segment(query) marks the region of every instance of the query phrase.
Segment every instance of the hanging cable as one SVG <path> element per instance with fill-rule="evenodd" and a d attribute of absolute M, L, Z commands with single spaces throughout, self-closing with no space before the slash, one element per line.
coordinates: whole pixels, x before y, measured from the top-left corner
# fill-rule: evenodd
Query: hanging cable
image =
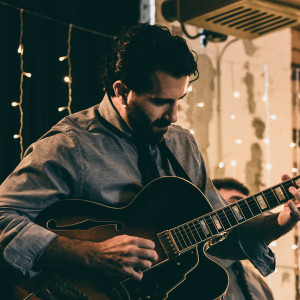
<path fill-rule="evenodd" d="M 67 26 L 71 25 L 70 24 L 54 18 L 38 13 L 15 6 L 6 2 L 0 1 L 0 4 L 20 11 L 21 10 L 26 13 L 32 15 L 45 19 L 49 20 L 49 21 L 61 24 Z M 99 32 L 86 28 L 76 25 L 72 24 L 72 27 L 82 31 L 88 32 L 93 34 L 108 38 L 114 38 L 114 36 L 107 34 Z"/>

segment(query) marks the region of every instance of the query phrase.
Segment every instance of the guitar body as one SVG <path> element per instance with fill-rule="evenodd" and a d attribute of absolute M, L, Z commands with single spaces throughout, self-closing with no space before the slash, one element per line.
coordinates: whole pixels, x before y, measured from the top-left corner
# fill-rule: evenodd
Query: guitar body
<path fill-rule="evenodd" d="M 40 213 L 36 220 L 37 223 L 60 235 L 83 240 L 98 241 L 103 241 L 118 235 L 126 234 L 154 240 L 158 233 L 162 232 L 212 211 L 210 204 L 198 188 L 186 180 L 176 177 L 163 177 L 155 180 L 144 188 L 128 205 L 120 208 L 111 207 L 84 200 L 64 200 L 56 203 Z M 16 287 L 24 293 L 23 298 L 38 289 L 43 283 L 49 291 L 59 299 L 139 300 L 154 299 L 168 299 L 172 300 L 193 299 L 209 300 L 218 299 L 226 292 L 228 284 L 228 276 L 224 268 L 207 257 L 204 250 L 204 244 L 199 244 L 174 257 L 169 257 L 160 245 L 160 241 L 156 240 L 157 250 L 160 259 L 149 269 L 144 272 L 143 278 L 140 282 L 130 279 L 121 281 L 102 275 L 81 270 L 62 273 L 60 269 L 54 277 L 50 274 L 42 274 L 31 280 L 15 280 Z M 62 282 L 62 286 L 66 286 L 69 294 L 74 294 L 74 298 L 59 297 L 60 292 L 51 287 L 53 283 Z M 40 291 L 33 299 L 52 299 L 43 296 L 46 291 Z M 36 286 L 33 281 L 39 282 Z M 50 277 L 49 284 L 46 282 Z"/>

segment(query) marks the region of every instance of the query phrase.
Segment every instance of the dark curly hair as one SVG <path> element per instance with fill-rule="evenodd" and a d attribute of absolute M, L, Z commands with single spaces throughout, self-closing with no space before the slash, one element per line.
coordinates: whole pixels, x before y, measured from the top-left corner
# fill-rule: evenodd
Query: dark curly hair
<path fill-rule="evenodd" d="M 152 90 L 152 86 L 151 75 L 157 70 L 162 71 L 176 78 L 193 74 L 198 76 L 197 64 L 193 53 L 188 47 L 184 39 L 175 35 L 166 27 L 157 25 L 141 24 L 125 29 L 124 29 L 115 37 L 112 43 L 112 48 L 106 57 L 104 69 L 103 80 L 105 90 L 109 96 L 114 96 L 113 83 L 120 79 L 129 89 L 139 93 Z"/>
<path fill-rule="evenodd" d="M 235 179 L 231 178 L 225 178 L 223 179 L 216 179 L 212 180 L 212 181 L 214 185 L 218 190 L 223 189 L 234 189 L 238 191 L 247 196 L 250 194 L 249 189 L 240 182 Z"/>

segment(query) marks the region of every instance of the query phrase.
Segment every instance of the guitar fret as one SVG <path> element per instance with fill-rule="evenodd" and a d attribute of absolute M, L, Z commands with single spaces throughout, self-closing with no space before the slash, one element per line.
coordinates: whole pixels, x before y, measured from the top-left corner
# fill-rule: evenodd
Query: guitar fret
<path fill-rule="evenodd" d="M 193 222 L 198 234 L 200 235 L 201 239 L 201 240 L 205 240 L 206 238 L 206 236 L 198 220 L 199 219 L 194 220 Z"/>
<path fill-rule="evenodd" d="M 247 200 L 248 199 L 245 199 L 241 200 L 245 202 L 247 207 L 248 207 L 250 212 L 252 215 L 253 216 L 254 216 L 252 211 Z M 246 210 L 247 210 L 247 209 L 246 208 Z"/>
<path fill-rule="evenodd" d="M 248 203 L 249 207 L 250 208 L 253 215 L 254 216 L 258 215 L 262 212 L 254 196 L 250 196 L 252 197 L 246 198 L 248 199 Z"/>
<path fill-rule="evenodd" d="M 170 232 L 177 246 L 180 251 L 184 249 L 180 241 L 179 237 L 178 237 L 176 232 L 175 229 L 176 228 L 172 229 L 171 228 Z M 174 233 L 174 234 L 172 233 L 173 231 Z"/>
<path fill-rule="evenodd" d="M 280 203 L 281 205 L 280 200 L 277 194 L 276 194 L 274 189 L 273 188 L 269 190 L 273 191 L 272 192 L 272 193 L 276 199 L 276 200 L 279 205 Z"/>
<path fill-rule="evenodd" d="M 219 218 L 218 219 L 218 215 L 214 213 L 214 214 L 211 215 L 213 221 L 216 227 L 219 232 L 222 231 L 224 230 L 222 229 L 225 229 L 222 224 Z"/>
<path fill-rule="evenodd" d="M 196 244 L 197 242 L 190 228 L 189 223 L 187 223 L 183 225 L 185 228 L 188 235 L 189 241 L 190 241 L 192 245 Z"/>
<path fill-rule="evenodd" d="M 282 188 L 283 186 L 283 191 L 286 195 L 287 200 L 288 199 L 291 199 L 295 197 L 288 191 L 288 188 L 292 186 L 296 186 L 293 180 L 288 180 L 281 183 Z"/>
<path fill-rule="evenodd" d="M 240 222 L 244 221 L 244 217 L 237 203 L 233 203 L 235 204 L 230 205 L 232 211 L 237 221 Z"/>
<path fill-rule="evenodd" d="M 197 243 L 201 242 L 202 240 L 198 230 L 195 225 L 195 220 L 194 220 L 190 222 L 192 223 L 192 224 L 195 229 L 196 230 L 192 230 L 194 231 L 198 234 L 194 235 L 196 236 L 196 239 Z M 197 238 L 198 236 L 198 240 Z"/>
<path fill-rule="evenodd" d="M 254 197 L 256 200 L 262 212 L 268 209 L 268 205 L 265 200 L 262 194 L 256 194 Z"/>
<path fill-rule="evenodd" d="M 275 195 L 277 196 L 279 203 L 282 203 L 286 201 L 287 197 L 285 193 L 283 188 L 282 188 L 281 184 L 278 185 L 273 188 L 273 190 Z"/>
<path fill-rule="evenodd" d="M 246 220 L 252 218 L 253 215 L 249 206 L 246 200 L 244 199 L 243 199 L 236 202 L 239 206 Z"/>
<path fill-rule="evenodd" d="M 288 199 L 293 198 L 292 194 L 288 190 L 290 186 L 295 186 L 295 180 L 300 179 L 300 175 L 292 179 L 285 181 L 280 184 L 249 197 L 245 198 L 214 211 L 209 212 L 205 215 L 163 232 L 158 235 L 161 239 L 165 237 L 163 248 L 167 251 L 168 256 L 174 256 L 190 247 L 205 241 L 212 237 L 224 232 L 239 224 L 260 214 L 263 212 L 278 206 Z"/>
<path fill-rule="evenodd" d="M 182 233 L 179 227 L 181 226 L 175 228 L 173 229 L 178 231 L 178 235 L 180 239 L 182 246 L 183 250 L 184 249 L 188 246 L 187 245 L 184 238 Z"/>
<path fill-rule="evenodd" d="M 196 232 L 193 228 L 194 227 L 192 221 L 189 221 L 187 224 L 192 234 L 193 238 L 195 241 L 194 245 L 195 244 L 197 244 L 197 240 L 196 237 L 196 235 L 197 237 Z"/>
<path fill-rule="evenodd" d="M 232 226 L 237 225 L 235 224 L 239 224 L 238 223 L 231 209 L 230 210 L 230 206 L 228 206 L 223 209 L 223 210 L 227 217 L 231 225 Z"/>
<path fill-rule="evenodd" d="M 211 216 L 208 215 L 204 216 L 205 221 L 209 228 L 211 233 L 213 234 L 217 234 L 218 232 L 218 230 L 217 230 L 215 225 L 213 221 L 210 217 Z"/>
<path fill-rule="evenodd" d="M 199 223 L 203 230 L 205 235 L 206 235 L 206 238 L 211 236 L 211 234 L 207 227 L 207 226 L 204 220 L 202 219 L 198 219 L 200 220 Z"/>
<path fill-rule="evenodd" d="M 270 190 L 263 191 L 262 193 L 264 196 L 270 207 L 271 208 L 273 208 L 279 205 L 279 203 L 273 193 L 272 189 L 268 189 Z"/>
<path fill-rule="evenodd" d="M 216 212 L 219 217 L 220 220 L 223 225 L 224 229 L 227 230 L 225 229 L 230 229 L 231 227 L 231 225 L 227 217 L 223 211 L 222 209 L 218 210 Z"/>
<path fill-rule="evenodd" d="M 191 240 L 190 240 L 188 235 L 184 227 L 185 225 L 185 224 L 179 227 L 182 227 L 184 233 L 183 237 L 185 234 L 186 239 L 185 240 L 187 247 L 191 246 L 192 244 Z"/>

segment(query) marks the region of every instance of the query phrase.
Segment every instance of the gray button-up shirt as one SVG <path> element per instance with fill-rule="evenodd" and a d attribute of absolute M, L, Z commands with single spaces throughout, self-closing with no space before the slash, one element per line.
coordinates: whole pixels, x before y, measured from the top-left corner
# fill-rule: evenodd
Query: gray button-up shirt
<path fill-rule="evenodd" d="M 141 190 L 141 175 L 137 166 L 137 152 L 130 138 L 132 134 L 129 128 L 113 106 L 106 95 L 102 102 L 98 105 L 64 118 L 27 150 L 23 159 L 14 171 L 3 183 L 0 187 L 0 227 L 2 231 L 0 241 L 5 261 L 23 273 L 32 276 L 37 273 L 33 266 L 48 245 L 57 235 L 34 223 L 35 218 L 40 212 L 53 203 L 62 199 L 80 198 L 112 206 L 120 205 L 127 202 Z M 179 126 L 173 125 L 164 137 L 167 145 L 195 185 L 202 190 L 214 209 L 220 208 L 228 203 L 216 192 L 207 174 L 204 162 L 192 134 Z M 274 257 L 272 253 L 260 238 L 260 229 L 258 225 L 251 235 L 245 238 L 245 234 L 240 234 L 239 243 L 242 251 L 265 276 L 274 270 Z M 156 145 L 151 145 L 150 150 L 157 163 L 161 177 L 167 174 L 163 167 L 160 152 Z M 170 165 L 170 174 L 175 175 Z"/>

